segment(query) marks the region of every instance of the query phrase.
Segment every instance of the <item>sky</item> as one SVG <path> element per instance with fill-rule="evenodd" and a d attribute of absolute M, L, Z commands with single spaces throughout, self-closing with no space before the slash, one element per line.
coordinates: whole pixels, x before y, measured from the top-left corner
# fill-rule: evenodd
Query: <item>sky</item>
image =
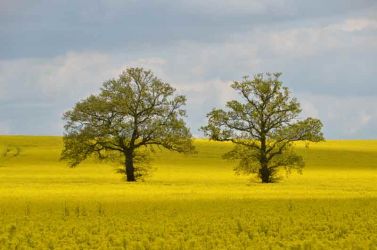
<path fill-rule="evenodd" d="M 39 0 L 0 0 L 0 134 L 63 135 L 63 125 L 62 114 L 73 107 L 76 102 L 98 91 L 104 81 L 117 77 L 126 67 L 141 67 L 152 70 L 156 76 L 174 86 L 179 94 L 187 95 L 187 122 L 196 138 L 204 135 L 197 129 L 206 123 L 206 115 L 213 107 L 223 107 L 227 100 L 238 98 L 230 87 L 231 83 L 245 76 L 263 72 L 282 72 L 282 81 L 298 99 L 303 109 L 302 118 L 309 116 L 321 119 L 324 124 L 324 134 L 327 139 L 377 139 L 377 0 L 319 0 L 315 1 L 295 0 L 162 0 L 148 1 L 126 0 L 77 0 L 73 1 Z"/>

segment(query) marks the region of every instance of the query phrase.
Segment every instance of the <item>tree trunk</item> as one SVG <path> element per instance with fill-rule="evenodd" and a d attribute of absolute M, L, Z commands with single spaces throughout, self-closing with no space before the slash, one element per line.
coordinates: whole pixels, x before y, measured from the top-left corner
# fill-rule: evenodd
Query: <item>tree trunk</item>
<path fill-rule="evenodd" d="M 260 164 L 259 175 L 262 181 L 262 183 L 270 183 L 271 181 L 271 172 L 269 168 L 268 167 L 267 152 L 266 154 L 267 149 L 266 146 L 266 139 L 265 135 L 262 135 L 261 138 L 261 149 Z"/>
<path fill-rule="evenodd" d="M 262 183 L 270 183 L 271 181 L 271 173 L 267 166 L 267 164 L 262 164 L 262 165 L 259 171 L 259 174 L 262 181 Z"/>
<path fill-rule="evenodd" d="M 133 153 L 132 151 L 125 153 L 125 166 L 126 178 L 128 182 L 134 182 L 136 181 L 135 176 L 135 171 L 133 163 Z"/>

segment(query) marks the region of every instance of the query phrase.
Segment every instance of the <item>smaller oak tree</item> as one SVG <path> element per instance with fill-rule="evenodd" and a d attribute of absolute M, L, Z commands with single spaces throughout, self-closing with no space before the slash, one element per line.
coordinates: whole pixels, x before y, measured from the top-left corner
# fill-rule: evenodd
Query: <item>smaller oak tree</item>
<path fill-rule="evenodd" d="M 122 157 L 127 181 L 133 182 L 142 177 L 146 173 L 142 165 L 150 159 L 145 153 L 147 148 L 153 150 L 153 144 L 170 150 L 185 153 L 193 152 L 192 136 L 183 119 L 185 112 L 182 108 L 185 104 L 186 98 L 181 95 L 174 95 L 175 89 L 168 84 L 155 77 L 152 72 L 139 68 L 129 68 L 120 75 L 118 79 L 113 79 L 104 83 L 99 94 L 90 96 L 86 99 L 77 103 L 74 108 L 63 115 L 65 121 L 64 148 L 62 152 L 62 159 L 69 161 L 70 166 L 74 167 L 91 155 L 95 155 L 102 159 L 112 157 L 116 151 Z"/>
<path fill-rule="evenodd" d="M 303 158 L 294 152 L 293 147 L 293 142 L 298 141 L 311 141 L 316 142 L 325 140 L 321 131 L 322 125 L 320 120 L 312 118 L 308 118 L 304 120 L 299 120 L 298 117 L 301 112 L 300 105 L 295 98 L 291 98 L 288 88 L 283 86 L 279 78 L 281 73 L 268 73 L 264 74 L 257 74 L 251 79 L 245 76 L 241 82 L 236 81 L 230 86 L 240 94 L 244 101 L 240 102 L 236 100 L 229 101 L 226 105 L 227 110 L 219 109 L 214 109 L 207 115 L 208 119 L 208 125 L 201 128 L 210 139 L 218 141 L 232 141 L 235 145 L 233 150 L 223 156 L 227 159 L 239 160 L 239 164 L 235 169 L 236 173 L 257 174 L 263 183 L 275 182 L 278 178 L 277 173 L 279 168 L 285 168 L 288 172 L 292 169 L 296 169 L 300 171 L 304 165 Z"/>

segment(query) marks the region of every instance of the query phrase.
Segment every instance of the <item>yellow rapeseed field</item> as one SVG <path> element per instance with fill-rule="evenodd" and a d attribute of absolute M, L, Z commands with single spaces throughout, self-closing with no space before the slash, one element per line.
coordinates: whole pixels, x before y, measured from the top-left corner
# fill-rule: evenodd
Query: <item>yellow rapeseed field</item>
<path fill-rule="evenodd" d="M 90 160 L 75 168 L 68 168 L 65 162 L 59 162 L 59 155 L 62 148 L 62 137 L 0 136 L 0 249 L 203 249 L 377 249 L 377 141 L 329 141 L 310 145 L 308 150 L 304 144 L 296 144 L 297 148 L 307 161 L 302 175 L 295 173 L 284 177 L 280 183 L 261 184 L 247 176 L 236 176 L 232 170 L 235 163 L 223 160 L 220 156 L 233 146 L 229 143 L 210 142 L 206 140 L 194 140 L 198 154 L 187 156 L 162 150 L 157 152 L 152 163 L 155 170 L 145 182 L 126 183 L 123 176 L 116 173 L 117 165 Z"/>

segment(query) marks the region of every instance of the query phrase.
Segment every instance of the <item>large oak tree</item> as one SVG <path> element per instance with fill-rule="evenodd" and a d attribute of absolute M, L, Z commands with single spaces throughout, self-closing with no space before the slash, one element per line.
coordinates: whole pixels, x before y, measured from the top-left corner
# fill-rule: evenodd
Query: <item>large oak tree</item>
<path fill-rule="evenodd" d="M 294 152 L 293 147 L 293 142 L 298 141 L 310 141 L 317 142 L 325 139 L 321 131 L 322 125 L 320 120 L 312 118 L 300 120 L 299 115 L 301 112 L 300 105 L 296 99 L 291 97 L 288 88 L 283 86 L 279 79 L 280 73 L 257 74 L 251 79 L 245 76 L 241 82 L 236 81 L 230 86 L 241 96 L 242 101 L 233 100 L 226 103 L 226 109 L 214 109 L 207 115 L 209 124 L 201 128 L 210 139 L 221 141 L 232 141 L 235 145 L 233 150 L 224 155 L 225 158 L 239 160 L 239 164 L 235 169 L 238 173 L 257 174 L 263 183 L 273 182 L 277 180 L 277 173 L 279 168 L 285 168 L 286 170 L 295 169 L 301 170 L 304 165 L 303 158 Z"/>
<path fill-rule="evenodd" d="M 192 144 L 191 134 L 184 121 L 185 112 L 182 108 L 187 100 L 183 95 L 174 95 L 175 89 L 168 84 L 155 77 L 152 72 L 139 68 L 129 68 L 120 75 L 118 79 L 112 79 L 105 82 L 98 95 L 92 95 L 76 104 L 73 109 L 64 114 L 64 120 L 66 121 L 64 139 L 64 147 L 61 158 L 69 161 L 70 166 L 75 166 L 93 154 L 101 158 L 107 158 L 115 152 L 119 153 L 123 159 L 125 172 L 127 181 L 135 181 L 143 175 L 142 163 L 146 159 L 142 149 L 149 148 L 155 145 L 171 150 L 184 153 L 192 152 L 194 148 Z"/>

